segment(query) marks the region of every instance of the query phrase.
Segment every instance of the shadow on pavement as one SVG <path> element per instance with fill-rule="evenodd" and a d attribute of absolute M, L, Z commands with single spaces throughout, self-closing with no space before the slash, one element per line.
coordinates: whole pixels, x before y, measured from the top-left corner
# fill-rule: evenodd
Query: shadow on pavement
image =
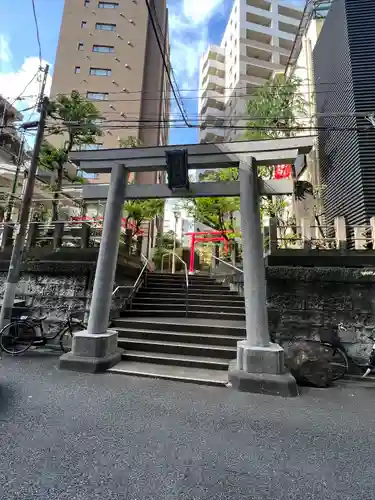
<path fill-rule="evenodd" d="M 0 416 L 4 413 L 15 403 L 17 394 L 16 386 L 8 383 L 0 382 Z"/>

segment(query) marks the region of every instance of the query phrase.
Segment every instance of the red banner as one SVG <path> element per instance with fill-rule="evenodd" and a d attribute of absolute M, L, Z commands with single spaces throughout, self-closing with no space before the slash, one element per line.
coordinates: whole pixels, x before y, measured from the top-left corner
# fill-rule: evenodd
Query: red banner
<path fill-rule="evenodd" d="M 281 179 L 288 179 L 291 177 L 292 171 L 292 165 L 288 164 L 281 164 L 276 166 L 274 175 L 274 179 L 280 180 Z"/>

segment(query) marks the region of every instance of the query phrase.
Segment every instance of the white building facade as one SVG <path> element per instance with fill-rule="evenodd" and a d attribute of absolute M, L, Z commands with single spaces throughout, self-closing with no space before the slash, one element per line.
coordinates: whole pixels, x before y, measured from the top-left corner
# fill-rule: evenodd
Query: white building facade
<path fill-rule="evenodd" d="M 281 0 L 235 0 L 220 46 L 211 45 L 202 56 L 200 62 L 200 80 L 199 113 L 201 121 L 200 142 L 215 142 L 240 140 L 243 133 L 242 127 L 246 126 L 246 103 L 256 88 L 265 84 L 275 73 L 284 72 L 298 31 L 303 11 Z"/>

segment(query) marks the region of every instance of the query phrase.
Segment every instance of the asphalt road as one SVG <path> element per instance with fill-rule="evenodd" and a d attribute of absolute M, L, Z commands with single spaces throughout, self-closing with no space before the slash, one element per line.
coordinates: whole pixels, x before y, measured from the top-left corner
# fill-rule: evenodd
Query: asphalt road
<path fill-rule="evenodd" d="M 58 371 L 56 356 L 31 356 L 14 359 L 6 357 L 0 362 L 0 500 L 96 500 L 118 499 L 125 500 L 201 500 L 241 499 L 246 500 L 341 499 L 369 500 L 375 498 L 374 462 L 375 444 L 374 425 L 375 389 L 357 388 L 310 390 L 298 399 L 287 399 L 241 394 L 229 389 L 205 387 L 166 381 L 127 377 L 119 375 L 90 375 Z"/>

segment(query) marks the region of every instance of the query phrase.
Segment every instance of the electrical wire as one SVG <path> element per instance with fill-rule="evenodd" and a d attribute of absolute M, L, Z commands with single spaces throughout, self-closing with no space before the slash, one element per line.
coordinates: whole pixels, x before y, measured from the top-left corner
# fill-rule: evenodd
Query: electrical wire
<path fill-rule="evenodd" d="M 179 109 L 187 127 L 191 126 L 190 125 L 185 116 L 184 111 L 178 99 L 176 91 L 174 87 L 169 69 L 168 65 L 166 62 L 164 52 L 161 45 L 157 31 L 152 11 L 148 0 L 145 0 L 150 19 L 152 26 L 162 59 L 165 71 L 166 71 L 171 88 L 173 94 L 178 108 Z"/>
<path fill-rule="evenodd" d="M 31 0 L 33 13 L 34 21 L 36 30 L 36 34 L 39 52 L 39 58 L 40 66 L 42 66 L 42 53 L 40 36 L 39 27 L 36 11 L 35 2 L 35 0 Z"/>

